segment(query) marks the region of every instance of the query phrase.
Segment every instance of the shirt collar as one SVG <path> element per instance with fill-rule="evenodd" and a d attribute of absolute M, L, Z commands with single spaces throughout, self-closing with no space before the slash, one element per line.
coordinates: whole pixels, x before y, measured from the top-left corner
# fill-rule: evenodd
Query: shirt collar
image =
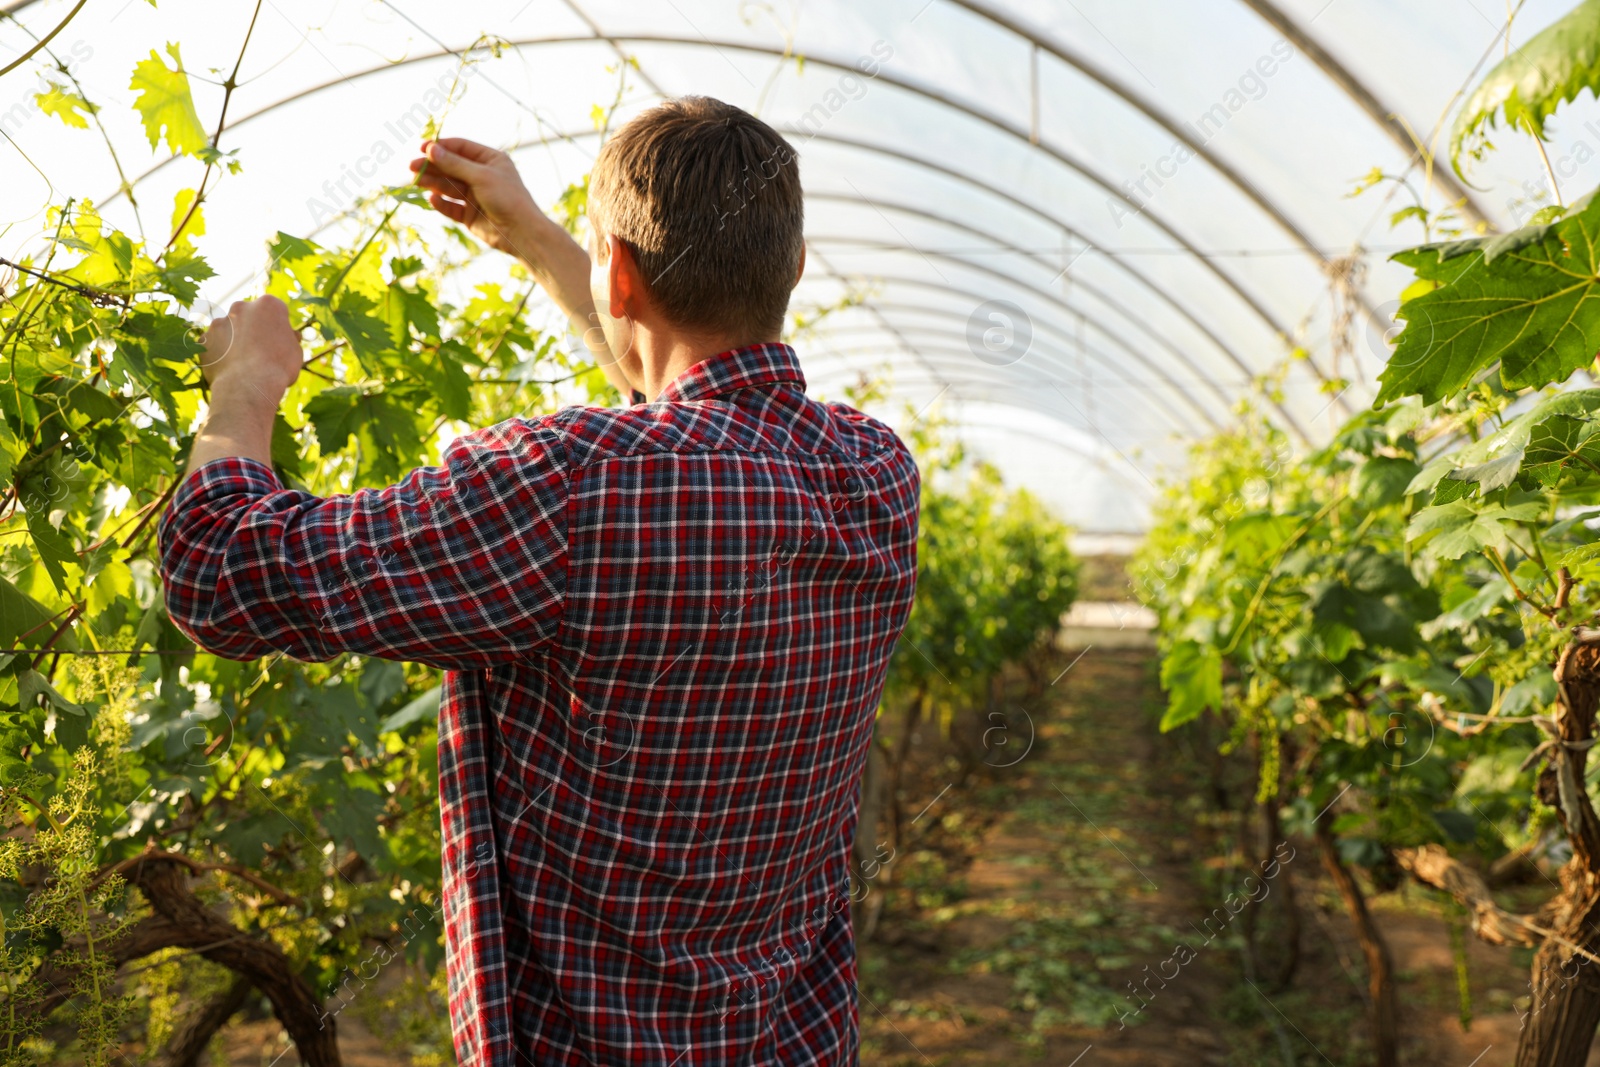
<path fill-rule="evenodd" d="M 784 382 L 793 382 L 803 390 L 805 382 L 796 354 L 790 345 L 779 343 L 762 343 L 729 350 L 695 364 L 665 386 L 656 401 L 663 402 L 682 402 L 708 399 L 740 388 Z"/>

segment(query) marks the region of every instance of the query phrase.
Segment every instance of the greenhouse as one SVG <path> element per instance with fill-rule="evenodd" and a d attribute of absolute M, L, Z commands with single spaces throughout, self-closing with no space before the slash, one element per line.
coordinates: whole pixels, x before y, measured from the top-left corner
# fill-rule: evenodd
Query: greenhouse
<path fill-rule="evenodd" d="M 1600 1061 L 1600 797 L 1589 752 L 1600 725 L 1600 173 L 1600 0 L 884 0 L 463 0 L 0 0 L 0 932 L 0 1064 L 866 1064 L 1581 1065 Z"/>

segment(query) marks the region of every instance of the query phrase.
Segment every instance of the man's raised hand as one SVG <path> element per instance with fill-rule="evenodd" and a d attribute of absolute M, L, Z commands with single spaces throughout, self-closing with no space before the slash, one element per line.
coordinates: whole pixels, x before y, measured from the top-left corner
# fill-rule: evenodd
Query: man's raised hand
<path fill-rule="evenodd" d="M 219 386 L 242 384 L 269 400 L 273 409 L 299 375 L 303 359 L 300 339 L 290 324 L 286 305 L 274 296 L 264 296 L 257 300 L 233 302 L 226 317 L 214 319 L 206 335 L 202 371 L 215 392 Z"/>
<path fill-rule="evenodd" d="M 608 379 L 625 397 L 639 385 L 627 378 L 603 337 L 590 286 L 590 256 L 563 227 L 538 208 L 507 154 L 464 138 L 447 138 L 423 144 L 424 157 L 412 161 L 409 168 L 418 174 L 417 184 L 429 193 L 431 205 L 447 218 L 462 224 L 491 247 L 520 258 L 568 318 L 572 331 L 583 339 Z"/>
<path fill-rule="evenodd" d="M 431 205 L 444 216 L 462 224 L 492 248 L 514 255 L 528 257 L 529 228 L 552 224 L 534 202 L 508 154 L 465 138 L 447 138 L 422 144 L 423 157 L 411 161 L 410 169 L 419 174 L 417 184 L 428 192 Z"/>

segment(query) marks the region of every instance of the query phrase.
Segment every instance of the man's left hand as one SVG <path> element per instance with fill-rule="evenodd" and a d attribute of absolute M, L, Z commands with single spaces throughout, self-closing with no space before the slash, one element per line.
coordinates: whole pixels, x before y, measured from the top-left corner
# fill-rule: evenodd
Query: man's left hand
<path fill-rule="evenodd" d="M 299 374 L 303 360 L 300 339 L 290 325 L 286 304 L 274 297 L 265 296 L 255 300 L 235 302 L 226 317 L 213 320 L 206 337 L 202 369 L 214 392 L 220 387 L 233 388 L 242 385 L 259 394 L 275 408 Z"/>

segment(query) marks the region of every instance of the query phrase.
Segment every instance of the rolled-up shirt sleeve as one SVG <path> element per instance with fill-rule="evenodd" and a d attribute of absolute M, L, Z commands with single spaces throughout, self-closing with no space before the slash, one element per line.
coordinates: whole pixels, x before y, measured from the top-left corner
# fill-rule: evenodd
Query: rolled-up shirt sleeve
<path fill-rule="evenodd" d="M 279 650 L 301 660 L 325 660 L 344 652 L 413 661 L 451 670 L 496 666 L 534 653 L 551 640 L 559 627 L 566 584 L 567 456 L 559 433 L 540 422 L 513 420 L 456 439 L 446 450 L 440 466 L 419 468 L 393 487 L 325 497 L 285 488 L 265 463 L 240 457 L 213 460 L 188 476 L 159 523 L 164 602 L 175 625 L 204 648 L 231 659 L 249 659 Z"/>

